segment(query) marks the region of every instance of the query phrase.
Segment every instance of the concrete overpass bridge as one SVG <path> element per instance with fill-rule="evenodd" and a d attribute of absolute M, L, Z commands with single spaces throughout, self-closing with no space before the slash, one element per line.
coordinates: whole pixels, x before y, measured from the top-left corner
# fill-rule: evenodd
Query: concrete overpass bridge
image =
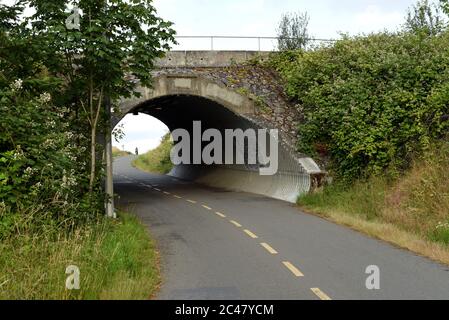
<path fill-rule="evenodd" d="M 297 140 L 296 129 L 302 116 L 299 108 L 291 103 L 285 95 L 281 82 L 273 72 L 249 61 L 257 57 L 262 60 L 268 56 L 269 52 L 227 51 L 172 51 L 156 63 L 157 67 L 153 72 L 153 88 L 138 87 L 141 97 L 124 100 L 120 103 L 121 116 L 114 116 L 113 126 L 117 124 L 123 116 L 129 113 L 146 113 L 164 122 L 171 131 L 178 128 L 183 128 L 190 132 L 194 121 L 201 121 L 203 129 L 214 128 L 219 130 L 230 129 L 266 128 L 279 130 L 279 171 L 273 176 L 259 176 L 259 165 L 178 165 L 169 174 L 176 177 L 195 181 L 206 185 L 260 194 L 294 203 L 300 194 L 310 191 L 324 174 L 313 159 L 296 151 L 295 146 Z"/>

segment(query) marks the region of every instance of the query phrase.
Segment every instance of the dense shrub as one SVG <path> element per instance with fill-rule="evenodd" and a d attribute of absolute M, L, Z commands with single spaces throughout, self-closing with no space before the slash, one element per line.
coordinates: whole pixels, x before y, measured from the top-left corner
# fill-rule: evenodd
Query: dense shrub
<path fill-rule="evenodd" d="M 50 216 L 50 223 L 59 222 L 71 217 L 78 221 L 104 210 L 105 195 L 102 189 L 103 159 L 102 137 L 109 134 L 109 108 L 116 107 L 121 98 L 140 95 L 136 90 L 136 79 L 142 86 L 150 86 L 154 59 L 161 57 L 174 41 L 172 24 L 156 16 L 150 0 L 105 2 L 101 6 L 96 0 L 71 1 L 71 5 L 80 9 L 79 26 L 72 28 L 66 23 L 72 16 L 64 1 L 19 1 L 10 5 L 0 5 L 0 110 L 2 117 L 0 128 L 0 204 L 11 215 L 31 204 L 40 208 L 43 216 Z M 30 16 L 25 11 L 34 12 Z"/>
<path fill-rule="evenodd" d="M 72 131 L 73 119 L 70 111 L 66 108 L 58 108 L 53 105 L 51 95 L 47 93 L 38 94 L 28 89 L 26 82 L 17 79 L 7 87 L 0 88 L 0 111 L 2 118 L 0 125 L 0 188 L 0 203 L 13 214 L 30 205 L 42 209 L 42 216 L 60 221 L 78 215 L 78 220 L 82 220 L 90 213 L 95 212 L 96 208 L 95 204 L 82 208 L 87 182 L 86 171 L 87 161 L 85 145 L 88 145 L 88 138 Z M 7 219 L 3 214 L 0 218 L 0 223 L 6 228 L 14 219 Z M 94 203 L 103 201 L 95 199 Z"/>
<path fill-rule="evenodd" d="M 350 38 L 346 37 L 331 46 L 308 51 L 287 52 L 273 56 L 269 64 L 277 70 L 285 78 L 288 95 L 297 101 L 304 115 L 304 122 L 299 127 L 300 140 L 299 149 L 310 154 L 328 155 L 332 161 L 331 170 L 349 180 L 359 177 L 382 173 L 386 169 L 399 170 L 408 167 L 413 156 L 427 149 L 435 139 L 443 137 L 447 131 L 449 123 L 449 33 L 445 32 L 435 36 L 407 33 L 392 34 L 388 33 L 375 34 Z"/>

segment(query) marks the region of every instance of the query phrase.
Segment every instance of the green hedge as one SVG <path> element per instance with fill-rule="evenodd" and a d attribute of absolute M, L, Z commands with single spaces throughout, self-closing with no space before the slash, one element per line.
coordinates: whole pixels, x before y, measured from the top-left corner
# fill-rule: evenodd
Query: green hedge
<path fill-rule="evenodd" d="M 430 146 L 434 140 L 445 136 L 448 128 L 449 106 L 449 31 L 433 37 L 418 34 L 402 33 L 395 34 L 385 33 L 350 38 L 346 37 L 329 47 L 323 47 L 310 51 L 285 52 L 273 55 L 268 63 L 279 72 L 286 81 L 286 89 L 290 97 L 297 101 L 304 115 L 304 121 L 298 128 L 300 137 L 299 146 L 300 151 L 315 155 L 325 156 L 331 159 L 331 171 L 347 180 L 381 173 L 388 168 L 394 172 L 408 167 L 412 158 Z"/>

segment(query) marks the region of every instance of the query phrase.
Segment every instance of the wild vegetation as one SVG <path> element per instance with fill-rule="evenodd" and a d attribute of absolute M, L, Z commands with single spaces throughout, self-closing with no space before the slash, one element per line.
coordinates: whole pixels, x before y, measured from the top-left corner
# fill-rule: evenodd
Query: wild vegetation
<path fill-rule="evenodd" d="M 34 222 L 41 213 L 32 207 L 21 211 L 27 215 L 15 216 L 12 229 L 6 238 L 4 234 L 0 245 L 0 299 L 148 299 L 159 284 L 158 258 L 153 243 L 146 230 L 135 217 L 121 213 L 118 220 L 100 219 L 87 225 L 76 227 L 70 232 L 63 232 L 48 225 L 45 232 L 35 233 Z M 73 265 L 80 269 L 79 290 L 67 290 L 65 286 L 67 276 L 66 268 Z M 8 217 L 8 212 L 1 211 L 0 218 Z"/>
<path fill-rule="evenodd" d="M 268 65 L 278 71 L 285 81 L 287 92 L 305 117 L 298 129 L 299 139 L 298 149 L 322 160 L 334 182 L 322 190 L 299 198 L 299 204 L 308 209 L 406 247 L 411 247 L 410 242 L 400 240 L 400 232 L 407 232 L 424 241 L 435 241 L 448 246 L 449 202 L 449 190 L 447 186 L 448 159 L 449 153 L 447 142 L 449 122 L 449 30 L 440 12 L 449 13 L 448 1 L 441 1 L 441 6 L 434 6 L 423 0 L 410 9 L 402 29 L 396 32 L 387 32 L 351 37 L 345 35 L 333 44 L 306 50 L 284 51 L 271 57 Z M 415 250 L 449 263 L 447 255 L 433 255 L 436 251 L 426 246 L 415 246 Z M 391 226 L 386 229 L 381 227 L 373 228 L 375 223 Z M 396 232 L 391 232 L 391 227 L 396 228 Z"/>
<path fill-rule="evenodd" d="M 120 149 L 116 147 L 112 147 L 112 153 L 114 158 L 121 157 L 129 155 L 131 155 L 131 153 L 127 151 L 123 150 L 120 150 Z"/>
<path fill-rule="evenodd" d="M 439 261 L 449 264 L 449 190 L 447 185 L 449 162 L 449 144 L 446 140 L 434 146 L 422 156 L 415 160 L 409 169 L 396 179 L 392 179 L 382 176 L 373 176 L 366 180 L 358 180 L 350 184 L 336 182 L 317 192 L 302 196 L 299 200 L 299 205 L 307 211 L 317 213 L 332 220 L 349 226 L 378 238 L 383 239 Z"/>
<path fill-rule="evenodd" d="M 148 241 L 137 228 L 137 222 L 122 218 L 117 223 L 104 220 L 104 203 L 107 198 L 103 190 L 103 149 L 97 138 L 109 134 L 109 111 L 120 96 L 139 95 L 134 92 L 135 78 L 150 86 L 150 72 L 155 58 L 162 56 L 174 39 L 171 24 L 157 17 L 150 1 L 108 1 L 88 0 L 70 1 L 71 5 L 81 9 L 79 17 L 71 19 L 75 13 L 67 10 L 65 1 L 52 0 L 46 1 L 22 0 L 8 6 L 0 3 L 0 110 L 2 114 L 0 125 L 0 239 L 2 247 L 0 254 L 1 275 L 0 290 L 2 298 L 61 298 L 100 298 L 111 282 L 103 279 L 113 269 L 112 276 L 124 273 L 117 281 L 131 280 L 139 274 L 138 268 L 149 267 L 135 256 L 126 261 L 126 247 L 137 251 L 146 250 L 143 242 Z M 88 278 L 83 279 L 86 287 L 71 293 L 65 291 L 65 267 L 61 265 L 72 260 Z M 24 15 L 25 8 L 30 8 L 31 16 Z M 151 295 L 150 286 L 143 286 L 149 290 L 144 297 Z M 93 275 L 94 268 L 98 268 L 98 275 Z M 96 257 L 96 252 L 106 255 Z"/>
<path fill-rule="evenodd" d="M 448 61 L 449 32 L 445 31 L 433 36 L 422 33 L 402 33 L 396 34 L 384 33 L 353 37 L 346 37 L 329 47 L 325 47 L 310 51 L 285 52 L 275 56 L 270 63 L 285 77 L 288 94 L 298 102 L 305 119 L 299 128 L 300 139 L 298 148 L 302 151 L 316 156 L 329 157 L 331 161 L 329 168 L 333 174 L 347 180 L 381 174 L 386 170 L 394 171 L 407 168 L 413 158 L 429 148 L 433 141 L 445 137 L 449 124 L 448 91 L 449 67 Z"/>
<path fill-rule="evenodd" d="M 69 27 L 65 24 L 72 12 L 67 11 L 65 2 L 56 0 L 21 0 L 10 6 L 0 4 L 0 195 L 0 298 L 42 299 L 148 298 L 158 283 L 156 252 L 148 236 L 137 220 L 125 214 L 115 221 L 103 219 L 104 209 L 102 147 L 97 138 L 109 133 L 108 114 L 118 98 L 138 95 L 134 90 L 135 78 L 145 85 L 151 85 L 150 72 L 155 58 L 162 56 L 174 39 L 171 24 L 157 17 L 150 0 L 118 1 L 79 0 L 71 2 L 83 11 L 79 26 Z M 288 14 L 280 25 L 280 34 L 295 36 L 299 41 L 280 48 L 289 50 L 272 56 L 267 66 L 277 70 L 285 81 L 287 93 L 304 115 L 304 122 L 298 127 L 300 139 L 298 149 L 323 160 L 334 182 L 319 192 L 302 197 L 299 202 L 302 206 L 379 237 L 449 263 L 449 191 L 447 186 L 449 162 L 448 129 L 449 117 L 449 30 L 440 12 L 449 13 L 449 0 L 441 0 L 439 9 L 422 0 L 410 10 L 402 30 L 353 37 L 345 36 L 334 44 L 305 50 L 308 16 L 301 15 L 290 25 Z M 171 143 L 166 135 L 159 148 L 137 158 L 135 166 L 152 172 L 165 173 L 171 169 L 169 154 Z M 81 290 L 70 291 L 65 288 L 66 267 L 71 264 L 79 266 L 81 273 Z M 34 9 L 32 16 L 23 16 L 26 6 Z"/>
<path fill-rule="evenodd" d="M 170 139 L 170 135 L 169 133 L 162 137 L 161 142 L 159 146 L 153 150 L 151 150 L 144 154 L 140 155 L 133 161 L 133 165 L 141 170 L 146 171 L 152 173 L 165 174 L 169 172 L 173 167 L 170 157 L 170 151 L 174 143 Z"/>

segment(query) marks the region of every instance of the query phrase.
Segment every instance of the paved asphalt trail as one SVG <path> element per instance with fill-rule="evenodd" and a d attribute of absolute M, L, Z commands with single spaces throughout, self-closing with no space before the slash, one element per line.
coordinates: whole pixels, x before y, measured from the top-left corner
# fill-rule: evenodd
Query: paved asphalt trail
<path fill-rule="evenodd" d="M 118 204 L 129 207 L 145 223 L 156 240 L 161 253 L 162 263 L 163 283 L 157 299 L 291 299 L 449 299 L 449 268 L 377 240 L 372 239 L 349 229 L 301 212 L 292 204 L 248 193 L 234 192 L 206 187 L 165 176 L 144 173 L 130 166 L 132 157 L 115 159 L 114 168 L 115 192 L 119 195 Z M 380 290 L 367 290 L 365 284 L 366 277 L 365 270 L 368 265 L 377 265 L 380 269 Z"/>

